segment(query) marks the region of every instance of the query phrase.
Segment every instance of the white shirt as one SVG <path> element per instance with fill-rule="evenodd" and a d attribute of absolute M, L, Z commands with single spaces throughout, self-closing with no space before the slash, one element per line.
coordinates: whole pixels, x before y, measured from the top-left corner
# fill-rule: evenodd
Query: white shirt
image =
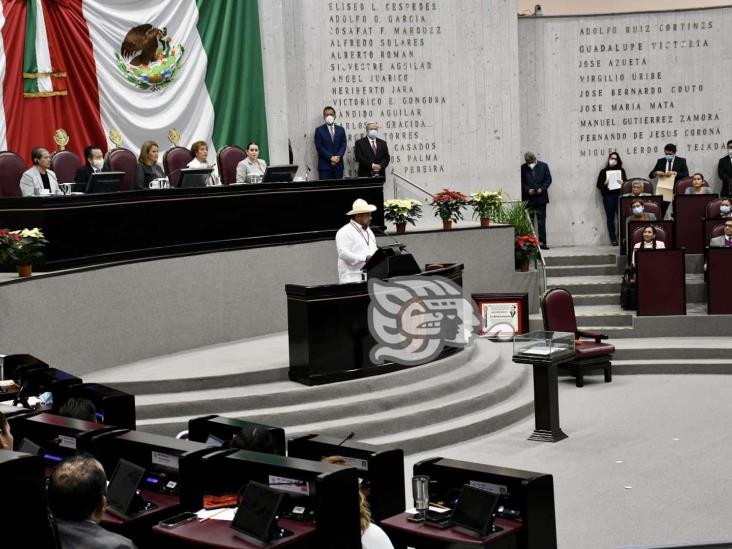
<path fill-rule="evenodd" d="M 338 263 L 339 283 L 360 282 L 364 280 L 361 269 L 365 265 L 366 257 L 373 255 L 377 249 L 376 239 L 370 228 L 364 229 L 353 220 L 338 230 L 336 237 L 336 243 L 338 255 Z"/>
<path fill-rule="evenodd" d="M 653 249 L 653 242 L 646 242 L 642 240 L 642 241 L 635 244 L 633 253 L 632 262 L 633 266 L 635 263 L 635 254 L 636 256 L 635 250 L 636 250 L 642 247 L 645 249 Z M 657 240 L 656 243 L 656 249 L 665 249 L 665 242 Z"/>
<path fill-rule="evenodd" d="M 378 525 L 371 523 L 361 537 L 362 549 L 394 549 L 393 545 L 388 537 L 382 529 Z"/>
<path fill-rule="evenodd" d="M 209 165 L 208 163 L 202 162 L 196 158 L 195 158 L 187 164 L 187 168 L 193 168 L 197 169 L 204 168 L 212 168 L 213 170 L 207 182 L 208 185 L 218 185 L 219 178 L 216 164 Z"/>

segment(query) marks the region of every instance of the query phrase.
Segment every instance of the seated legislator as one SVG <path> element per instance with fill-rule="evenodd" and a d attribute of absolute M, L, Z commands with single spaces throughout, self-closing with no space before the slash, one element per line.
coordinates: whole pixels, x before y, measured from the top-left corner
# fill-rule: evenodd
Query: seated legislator
<path fill-rule="evenodd" d="M 361 282 L 365 280 L 364 274 L 361 270 L 366 262 L 378 250 L 375 237 L 369 226 L 372 218 L 371 214 L 377 209 L 375 205 L 368 204 L 364 199 L 357 199 L 353 204 L 351 209 L 346 215 L 351 216 L 350 222 L 337 231 L 336 242 L 338 257 L 338 263 L 339 283 Z"/>
<path fill-rule="evenodd" d="M 699 173 L 695 173 L 692 177 L 692 185 L 686 188 L 685 195 L 708 194 L 713 194 L 713 191 L 708 187 L 704 185 L 704 179 L 703 175 Z"/>
<path fill-rule="evenodd" d="M 725 218 L 732 218 L 732 201 L 729 199 L 723 199 L 720 204 L 720 217 Z"/>
<path fill-rule="evenodd" d="M 664 249 L 665 245 L 663 241 L 657 241 L 656 236 L 657 232 L 655 226 L 649 225 L 644 227 L 642 235 L 643 240 L 634 245 L 632 264 L 635 265 L 635 260 L 636 250 L 640 248 L 649 249 Z"/>
<path fill-rule="evenodd" d="M 623 194 L 622 197 L 638 197 L 651 196 L 649 193 L 643 192 L 643 182 L 639 181 L 634 181 L 631 185 L 631 192 Z"/>
<path fill-rule="evenodd" d="M 357 173 L 358 177 L 369 177 L 384 176 L 386 167 L 390 164 L 390 157 L 387 144 L 384 140 L 379 138 L 378 123 L 374 122 L 369 122 L 366 124 L 367 136 L 357 140 L 354 146 L 354 154 L 359 166 Z"/>
<path fill-rule="evenodd" d="M 165 174 L 162 167 L 158 165 L 159 148 L 156 142 L 152 141 L 145 141 L 141 147 L 134 187 L 136 189 L 145 189 L 149 188 L 150 182 L 156 179 L 164 178 Z"/>
<path fill-rule="evenodd" d="M 386 533 L 382 529 L 371 521 L 372 517 L 369 504 L 361 490 L 359 490 L 360 526 L 362 535 L 361 539 L 362 549 L 394 549 L 393 545 Z M 322 462 L 345 467 L 352 467 L 353 465 L 343 457 L 335 455 L 336 456 L 328 456 L 322 459 Z"/>
<path fill-rule="evenodd" d="M 20 181 L 20 189 L 23 197 L 45 194 L 50 194 L 55 195 L 62 194 L 58 184 L 57 175 L 50 169 L 51 163 L 51 157 L 47 149 L 40 147 L 32 149 L 31 156 L 33 166 L 22 174 Z"/>
<path fill-rule="evenodd" d="M 69 458 L 57 466 L 51 474 L 48 485 L 48 496 L 49 506 L 56 520 L 62 549 L 135 549 L 135 544 L 129 539 L 106 530 L 99 525 L 105 511 L 107 500 L 107 479 L 102 465 L 93 457 L 82 455 Z"/>
<path fill-rule="evenodd" d="M 191 146 L 191 152 L 194 156 L 194 159 L 190 161 L 187 165 L 188 168 L 212 168 L 213 170 L 207 182 L 209 186 L 219 185 L 219 177 L 216 162 L 209 163 L 208 158 L 208 144 L 204 141 L 196 141 Z"/>
<path fill-rule="evenodd" d="M 644 202 L 641 199 L 635 200 L 631 203 L 632 214 L 626 218 L 626 224 L 631 221 L 656 221 L 656 216 L 652 213 L 648 213 L 644 211 Z"/>
<path fill-rule="evenodd" d="M 255 141 L 248 144 L 246 151 L 247 157 L 238 164 L 236 170 L 236 183 L 247 183 L 247 176 L 254 175 L 263 176 L 265 172 L 267 165 L 265 161 L 259 158 L 259 146 Z"/>
<path fill-rule="evenodd" d="M 11 433 L 10 426 L 5 415 L 0 411 L 0 450 L 12 450 L 14 442 L 13 437 Z"/>
<path fill-rule="evenodd" d="M 732 248 L 732 220 L 727 220 L 724 224 L 724 234 L 717 237 L 711 238 L 709 245 L 711 247 L 721 247 Z"/>
<path fill-rule="evenodd" d="M 260 427 L 250 427 L 242 429 L 234 435 L 231 441 L 225 443 L 225 447 L 270 454 L 277 454 L 274 438 L 268 430 Z"/>
<path fill-rule="evenodd" d="M 79 184 L 86 185 L 88 182 L 92 174 L 104 171 L 104 158 L 102 150 L 99 145 L 92 144 L 86 147 L 84 153 L 86 162 L 84 166 L 80 167 L 75 174 L 74 181 Z"/>
<path fill-rule="evenodd" d="M 94 404 L 91 400 L 85 398 L 69 397 L 59 410 L 57 414 L 66 417 L 73 418 L 90 422 L 97 422 L 96 412 L 96 408 Z"/>

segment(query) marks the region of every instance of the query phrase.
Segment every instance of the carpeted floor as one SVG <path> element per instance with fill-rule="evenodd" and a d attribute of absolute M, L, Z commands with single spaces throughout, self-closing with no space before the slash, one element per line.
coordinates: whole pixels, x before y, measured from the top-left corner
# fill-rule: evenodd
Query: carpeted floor
<path fill-rule="evenodd" d="M 568 380 L 560 381 L 560 414 L 562 428 L 570 437 L 556 444 L 526 441 L 533 429 L 533 418 L 487 437 L 425 454 L 409 456 L 406 464 L 408 485 L 413 462 L 433 455 L 554 474 L 559 548 L 564 549 L 588 549 L 712 540 L 732 540 L 732 474 L 729 469 L 732 456 L 732 430 L 728 424 L 732 413 L 732 376 L 703 375 L 648 375 L 644 376 L 616 376 L 611 384 L 601 383 L 601 375 L 579 390 Z"/>

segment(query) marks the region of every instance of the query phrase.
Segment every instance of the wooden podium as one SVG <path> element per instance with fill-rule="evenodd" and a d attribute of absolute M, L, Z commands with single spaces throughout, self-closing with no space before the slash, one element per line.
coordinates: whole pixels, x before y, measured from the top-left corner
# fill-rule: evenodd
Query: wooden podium
<path fill-rule="evenodd" d="M 367 282 L 356 283 L 307 286 L 291 284 L 285 286 L 288 311 L 288 330 L 290 365 L 289 379 L 308 385 L 315 385 L 375 375 L 399 370 L 409 367 L 389 362 L 382 364 L 372 364 L 369 354 L 376 343 L 368 328 L 368 309 L 370 302 Z M 463 264 L 447 264 L 418 274 L 424 276 L 442 276 L 462 286 Z M 458 349 L 446 348 L 439 358 L 455 353 Z"/>

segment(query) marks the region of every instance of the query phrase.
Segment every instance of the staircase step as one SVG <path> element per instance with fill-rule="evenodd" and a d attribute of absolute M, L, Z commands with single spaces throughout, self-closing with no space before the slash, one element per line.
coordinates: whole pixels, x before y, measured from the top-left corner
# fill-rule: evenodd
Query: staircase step
<path fill-rule="evenodd" d="M 565 255 L 555 255 L 545 254 L 544 256 L 547 267 L 586 265 L 603 265 L 616 263 L 616 255 L 612 253 L 601 253 L 599 254 Z"/>
<path fill-rule="evenodd" d="M 546 272 L 548 277 L 583 276 L 592 276 L 615 275 L 619 274 L 617 267 L 614 262 L 611 264 L 587 265 L 586 264 L 559 266 L 547 266 Z"/>
<path fill-rule="evenodd" d="M 605 275 L 603 276 L 587 276 L 547 277 L 547 288 L 559 287 L 567 289 L 574 295 L 586 294 L 611 293 L 620 293 L 620 285 L 622 277 L 619 275 Z"/>
<path fill-rule="evenodd" d="M 610 312 L 606 313 L 584 314 L 582 315 L 576 313 L 576 317 L 578 325 L 592 329 L 596 326 L 601 326 L 606 327 L 610 326 L 615 327 L 632 327 L 633 323 L 633 316 L 632 312 L 626 313 L 621 313 Z"/>
<path fill-rule="evenodd" d="M 732 373 L 732 359 L 724 358 L 696 359 L 681 358 L 673 359 L 636 359 L 618 360 L 612 358 L 613 372 L 620 375 L 629 374 L 728 374 Z"/>
<path fill-rule="evenodd" d="M 572 297 L 576 306 L 599 305 L 617 305 L 620 301 L 620 293 L 606 293 L 602 294 L 579 294 Z"/>

